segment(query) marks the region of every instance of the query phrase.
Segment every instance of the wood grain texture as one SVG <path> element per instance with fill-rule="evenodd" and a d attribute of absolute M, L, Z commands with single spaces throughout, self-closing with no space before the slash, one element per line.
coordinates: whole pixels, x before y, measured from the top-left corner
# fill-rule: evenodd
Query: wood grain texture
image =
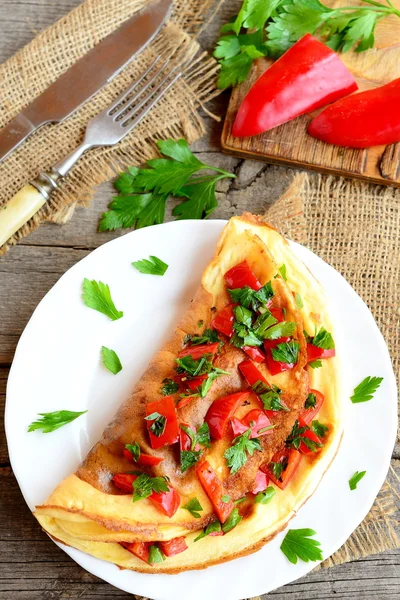
<path fill-rule="evenodd" d="M 113 191 L 110 183 L 100 187 L 90 209 L 78 209 L 69 223 L 63 227 L 49 224 L 43 226 L 0 260 L 0 413 L 4 411 L 6 383 L 10 366 L 18 339 L 37 304 L 64 272 L 93 249 L 126 232 L 98 233 L 97 228 L 99 217 L 110 201 Z M 132 597 L 91 575 L 78 566 L 44 534 L 26 506 L 10 466 L 3 426 L 0 422 L 0 524 L 0 600 L 127 600 Z M 377 600 L 396 599 L 400 597 L 400 551 L 384 554 L 334 568 L 313 573 L 264 597 L 291 600 L 331 600 L 338 599 Z M 237 176 L 236 180 L 222 182 L 218 188 L 219 207 L 212 217 L 225 219 L 246 210 L 260 213 L 287 188 L 294 174 L 294 170 L 253 160 L 243 160 L 220 154 L 221 123 L 217 123 L 206 117 L 207 135 L 192 146 L 201 159 L 234 171 Z M 79 0 L 1 0 L 0 5 L 0 61 L 4 60 L 26 43 L 41 29 L 49 25 L 79 3 Z M 241 0 L 230 0 L 203 34 L 201 40 L 205 47 L 210 48 L 214 45 L 220 25 L 238 11 Z M 223 118 L 230 95 L 226 92 L 208 108 Z M 396 461 L 396 468 L 400 475 L 400 461 Z M 171 219 L 171 204 L 166 218 Z M 394 455 L 400 458 L 399 446 Z"/>
<path fill-rule="evenodd" d="M 222 147 L 225 152 L 246 158 L 252 158 L 278 164 L 314 170 L 319 172 L 352 177 L 387 185 L 400 186 L 400 164 L 399 145 L 375 147 L 368 149 L 352 149 L 327 144 L 308 135 L 307 128 L 312 119 L 318 112 L 305 115 L 257 136 L 239 138 L 232 136 L 232 128 L 238 109 L 251 86 L 256 80 L 273 62 L 260 58 L 253 66 L 250 76 L 244 83 L 233 89 L 226 117 L 221 140 Z M 359 54 L 349 52 L 342 56 L 344 62 L 356 78 L 360 91 L 373 88 L 386 83 L 400 76 L 400 48 L 398 44 L 400 32 L 400 21 L 398 17 L 390 16 L 377 26 L 376 48 Z M 326 0 L 326 4 L 333 6 L 349 3 L 340 0 Z M 396 3 L 400 7 L 400 0 Z"/>

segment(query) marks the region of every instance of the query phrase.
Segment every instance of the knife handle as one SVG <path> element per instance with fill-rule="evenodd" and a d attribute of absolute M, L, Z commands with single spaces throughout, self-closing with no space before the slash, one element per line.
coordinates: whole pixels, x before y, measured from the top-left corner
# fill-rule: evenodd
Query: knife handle
<path fill-rule="evenodd" d="M 41 208 L 46 201 L 45 196 L 31 184 L 26 184 L 8 203 L 0 207 L 0 247 L 21 227 Z"/>
<path fill-rule="evenodd" d="M 0 162 L 3 160 L 15 149 L 33 132 L 37 129 L 37 125 L 31 122 L 22 112 L 6 125 L 0 129 Z"/>

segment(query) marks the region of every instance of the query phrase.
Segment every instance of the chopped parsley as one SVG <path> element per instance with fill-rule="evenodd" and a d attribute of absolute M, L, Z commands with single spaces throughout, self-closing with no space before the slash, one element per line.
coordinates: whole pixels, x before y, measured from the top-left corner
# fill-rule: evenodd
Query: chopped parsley
<path fill-rule="evenodd" d="M 221 532 L 221 525 L 220 521 L 217 520 L 209 524 L 194 540 L 194 542 L 195 542 L 203 538 L 212 533 Z"/>
<path fill-rule="evenodd" d="M 190 342 L 192 346 L 210 343 L 220 342 L 221 341 L 216 330 L 210 329 L 205 329 L 203 334 L 199 335 L 195 334 L 191 335 L 192 334 L 187 334 L 184 339 L 184 343 L 186 344 Z"/>
<path fill-rule="evenodd" d="M 296 420 L 291 432 L 286 441 L 286 445 L 289 447 L 291 446 L 298 450 L 302 442 L 313 452 L 316 452 L 318 448 L 322 448 L 323 444 L 310 439 L 303 434 L 311 429 L 306 425 L 300 427 L 298 419 Z"/>
<path fill-rule="evenodd" d="M 366 377 L 354 390 L 353 394 L 350 399 L 352 403 L 359 403 L 368 401 L 372 399 L 374 394 L 377 390 L 384 378 L 380 377 Z"/>
<path fill-rule="evenodd" d="M 132 482 L 133 492 L 133 502 L 135 502 L 148 497 L 154 492 L 158 493 L 165 492 L 169 492 L 169 487 L 167 482 L 164 477 L 151 477 L 146 473 L 142 473 Z"/>
<path fill-rule="evenodd" d="M 295 295 L 295 302 L 298 309 L 301 310 L 304 306 L 304 304 L 302 298 L 300 294 L 296 292 Z"/>
<path fill-rule="evenodd" d="M 184 509 L 190 512 L 191 515 L 195 518 L 201 518 L 200 511 L 204 510 L 196 496 L 195 498 L 191 499 L 188 503 L 181 507 Z"/>
<path fill-rule="evenodd" d="M 83 291 L 82 298 L 86 306 L 95 310 L 107 316 L 113 321 L 122 318 L 124 313 L 117 310 L 111 296 L 111 294 L 109 286 L 100 281 L 91 280 L 91 281 L 85 278 L 83 284 Z"/>
<path fill-rule="evenodd" d="M 326 350 L 335 348 L 335 344 L 332 336 L 326 329 L 322 327 L 315 335 L 311 340 L 310 343 L 313 345 Z"/>
<path fill-rule="evenodd" d="M 149 548 L 149 553 L 148 564 L 152 565 L 154 564 L 161 563 L 166 560 L 166 558 L 164 554 L 160 549 L 159 547 L 155 545 L 151 545 Z"/>
<path fill-rule="evenodd" d="M 308 394 L 308 395 L 304 405 L 306 409 L 315 408 L 317 400 L 316 397 L 316 395 L 312 393 Z"/>
<path fill-rule="evenodd" d="M 208 373 L 213 369 L 212 362 L 213 355 L 208 353 L 195 360 L 191 355 L 187 355 L 180 358 L 179 357 L 175 359 L 177 364 L 176 371 L 179 373 L 185 372 L 194 377 Z"/>
<path fill-rule="evenodd" d="M 286 283 L 287 280 L 287 271 L 286 266 L 287 265 L 283 264 L 278 268 L 278 270 L 281 276 Z"/>
<path fill-rule="evenodd" d="M 292 364 L 296 363 L 298 359 L 298 355 L 300 347 L 299 343 L 293 340 L 288 341 L 277 345 L 276 347 L 271 349 L 272 356 L 275 361 L 283 362 L 288 364 Z"/>
<path fill-rule="evenodd" d="M 259 439 L 249 439 L 252 432 L 251 427 L 248 430 L 234 439 L 232 446 L 225 451 L 224 456 L 227 460 L 228 467 L 230 468 L 231 474 L 235 474 L 248 460 L 248 456 L 252 456 L 255 451 L 261 451 L 262 449 Z"/>
<path fill-rule="evenodd" d="M 287 406 L 283 404 L 280 397 L 282 390 L 274 385 L 270 389 L 267 384 L 263 389 L 262 393 L 259 396 L 263 404 L 264 410 L 281 411 L 290 412 L 290 410 Z"/>
<path fill-rule="evenodd" d="M 180 460 L 181 472 L 183 473 L 196 464 L 200 459 L 202 455 L 202 450 L 196 451 L 189 450 L 191 451 L 184 450 L 180 450 Z"/>
<path fill-rule="evenodd" d="M 181 471 L 184 472 L 197 463 L 200 459 L 203 453 L 203 450 L 194 450 L 198 444 L 208 448 L 211 446 L 210 433 L 208 424 L 205 421 L 196 432 L 189 427 L 180 424 L 181 429 L 187 434 L 191 441 L 191 445 L 190 450 L 181 450 L 180 457 Z"/>
<path fill-rule="evenodd" d="M 231 499 L 229 495 L 225 494 L 221 497 L 221 501 L 224 503 L 229 503 Z"/>
<path fill-rule="evenodd" d="M 236 527 L 241 521 L 243 517 L 239 514 L 239 512 L 238 508 L 235 508 L 230 514 L 227 520 L 222 525 L 222 530 L 225 534 L 227 533 Z"/>
<path fill-rule="evenodd" d="M 267 282 L 260 290 L 256 291 L 248 286 L 242 287 L 244 288 L 228 289 L 229 294 L 233 302 L 245 307 L 249 309 L 256 310 L 261 306 L 265 306 L 274 295 L 271 282 Z"/>
<path fill-rule="evenodd" d="M 257 335 L 263 338 L 266 337 L 267 330 L 277 323 L 277 319 L 273 316 L 269 310 L 266 310 L 265 312 L 258 316 L 254 324 L 254 329 Z"/>
<path fill-rule="evenodd" d="M 285 456 L 282 461 L 276 462 L 270 462 L 268 467 L 275 479 L 280 480 L 283 472 L 285 471 L 288 465 L 288 458 Z"/>
<path fill-rule="evenodd" d="M 277 323 L 268 329 L 265 333 L 263 337 L 266 339 L 274 340 L 283 337 L 291 336 L 296 328 L 296 323 L 283 321 L 284 322 Z"/>
<path fill-rule="evenodd" d="M 179 390 L 179 385 L 174 380 L 167 378 L 165 378 L 162 383 L 163 383 L 161 390 L 162 395 L 167 396 L 177 393 Z"/>
<path fill-rule="evenodd" d="M 131 454 L 135 462 L 138 462 L 140 458 L 141 450 L 139 445 L 136 441 L 132 444 L 126 444 L 125 447 Z"/>
<path fill-rule="evenodd" d="M 358 472 L 357 470 L 351 478 L 350 477 L 349 484 L 350 490 L 353 491 L 356 489 L 359 482 L 365 475 L 366 473 L 366 471 Z"/>
<path fill-rule="evenodd" d="M 255 497 L 254 502 L 256 503 L 267 504 L 272 499 L 276 492 L 275 488 L 272 486 L 268 486 L 265 491 L 261 492 L 258 493 Z"/>
<path fill-rule="evenodd" d="M 312 431 L 320 438 L 324 438 L 326 435 L 329 429 L 329 427 L 321 423 L 317 420 L 313 420 L 311 426 Z"/>
<path fill-rule="evenodd" d="M 42 428 L 42 433 L 47 433 L 52 432 L 65 425 L 71 422 L 80 416 L 86 413 L 88 411 L 76 412 L 65 410 L 56 411 L 45 413 L 39 413 L 40 419 L 31 423 L 28 428 L 28 433 Z"/>
<path fill-rule="evenodd" d="M 155 412 L 144 418 L 148 421 L 153 421 L 149 429 L 156 437 L 160 437 L 165 432 L 166 424 L 167 420 L 165 416 L 157 412 Z"/>
<path fill-rule="evenodd" d="M 309 366 L 314 369 L 322 367 L 322 361 L 320 359 L 316 359 L 316 360 L 309 362 L 308 365 Z"/>
<path fill-rule="evenodd" d="M 104 365 L 111 373 L 116 374 L 120 372 L 123 368 L 120 360 L 118 356 L 115 351 L 104 346 L 102 346 L 101 351 L 102 360 Z"/>
<path fill-rule="evenodd" d="M 317 540 L 309 539 L 317 533 L 311 529 L 290 529 L 287 533 L 280 547 L 281 550 L 292 564 L 296 564 L 299 558 L 305 562 L 322 560 L 323 556 L 320 546 L 321 544 Z"/>
<path fill-rule="evenodd" d="M 163 276 L 168 269 L 168 265 L 156 256 L 150 256 L 149 259 L 144 259 L 134 262 L 132 262 L 132 266 L 140 272 L 144 274 L 150 274 L 159 276 Z"/>

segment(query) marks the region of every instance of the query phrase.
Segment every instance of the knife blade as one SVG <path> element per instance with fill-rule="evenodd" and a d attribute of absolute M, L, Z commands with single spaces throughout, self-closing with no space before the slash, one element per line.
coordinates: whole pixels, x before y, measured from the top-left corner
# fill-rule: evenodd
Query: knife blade
<path fill-rule="evenodd" d="M 133 60 L 135 56 L 151 42 L 169 16 L 172 6 L 172 0 L 155 0 L 126 21 L 115 31 L 110 34 L 74 64 L 18 115 L 0 130 L 0 163 L 31 134 L 46 123 L 58 123 L 63 121 L 121 72 L 123 68 Z"/>

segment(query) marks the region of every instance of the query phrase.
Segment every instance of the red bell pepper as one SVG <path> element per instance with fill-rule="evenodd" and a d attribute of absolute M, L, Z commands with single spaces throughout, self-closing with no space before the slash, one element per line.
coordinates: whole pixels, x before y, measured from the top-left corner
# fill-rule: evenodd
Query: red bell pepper
<path fill-rule="evenodd" d="M 183 451 L 190 451 L 191 449 L 192 441 L 188 434 L 187 434 L 185 430 L 183 430 L 181 426 L 180 429 L 180 450 Z M 189 425 L 185 423 L 181 423 L 183 426 L 191 430 L 192 430 L 194 434 L 195 432 Z M 199 451 L 200 447 L 197 443 L 194 450 Z"/>
<path fill-rule="evenodd" d="M 214 508 L 219 520 L 223 523 L 227 520 L 230 514 L 234 508 L 234 504 L 231 500 L 226 503 L 222 502 L 222 498 L 226 493 L 223 484 L 215 472 L 207 461 L 203 461 L 197 466 L 196 473 L 202 486 Z"/>
<path fill-rule="evenodd" d="M 275 347 L 279 344 L 288 342 L 291 338 L 287 336 L 285 336 L 280 338 L 272 340 L 267 340 L 269 339 L 264 340 L 264 346 L 265 350 L 270 350 Z"/>
<path fill-rule="evenodd" d="M 131 543 L 121 542 L 120 545 L 140 559 L 148 564 L 149 558 L 149 549 L 152 544 L 151 542 L 137 542 Z"/>
<path fill-rule="evenodd" d="M 328 143 L 353 148 L 367 148 L 380 145 L 389 145 L 400 141 L 400 116 L 398 108 L 400 101 L 400 78 L 399 78 L 383 86 L 365 91 L 359 93 L 343 99 L 328 107 L 315 118 L 311 122 L 308 128 L 308 133 L 314 137 Z"/>
<path fill-rule="evenodd" d="M 230 418 L 240 403 L 246 399 L 250 392 L 248 391 L 243 391 L 218 398 L 210 406 L 206 415 L 205 420 L 208 423 L 211 437 L 215 439 L 222 439 L 223 436 Z"/>
<path fill-rule="evenodd" d="M 187 396 L 189 397 L 184 397 L 177 403 L 176 408 L 177 409 L 179 410 L 184 408 L 186 406 L 193 400 L 193 396 Z"/>
<path fill-rule="evenodd" d="M 156 449 L 166 445 L 170 445 L 179 440 L 179 429 L 176 411 L 174 401 L 170 395 L 159 400 L 151 402 L 146 405 L 146 416 L 149 416 L 154 413 L 158 413 L 166 418 L 166 422 L 164 432 L 159 436 L 155 435 L 150 429 L 154 421 L 148 420 L 146 422 L 152 448 Z"/>
<path fill-rule="evenodd" d="M 185 537 L 183 536 L 172 539 L 168 541 L 162 541 L 158 542 L 158 545 L 166 557 L 174 556 L 184 551 L 188 548 Z"/>
<path fill-rule="evenodd" d="M 314 418 L 319 411 L 324 401 L 324 395 L 320 392 L 316 390 L 310 389 L 308 394 L 314 394 L 316 398 L 316 403 L 314 407 L 309 408 L 305 408 L 300 414 L 300 419 L 306 424 L 310 423 Z"/>
<path fill-rule="evenodd" d="M 219 345 L 219 341 L 214 343 L 197 345 L 188 347 L 184 349 L 179 352 L 178 357 L 181 358 L 190 355 L 195 360 L 200 359 L 203 355 L 208 354 L 214 354 L 218 351 Z"/>
<path fill-rule="evenodd" d="M 133 455 L 126 447 L 123 451 L 124 457 L 131 462 L 134 462 L 139 465 L 146 466 L 155 466 L 161 463 L 165 459 L 163 458 L 145 454 L 140 452 L 140 456 L 138 460 L 139 461 L 135 461 Z"/>
<path fill-rule="evenodd" d="M 252 494 L 256 495 L 257 493 L 265 491 L 268 486 L 269 480 L 268 475 L 261 470 L 259 469 L 256 476 L 254 485 L 253 486 L 250 491 Z"/>
<path fill-rule="evenodd" d="M 325 349 L 315 346 L 309 343 L 307 345 L 307 362 L 311 362 L 317 359 L 335 357 L 335 349 Z"/>
<path fill-rule="evenodd" d="M 233 311 L 233 304 L 230 304 L 223 309 L 217 312 L 211 322 L 210 326 L 230 338 L 234 332 L 233 325 L 235 318 Z"/>
<path fill-rule="evenodd" d="M 276 307 L 271 307 L 268 309 L 274 318 L 277 319 L 278 322 L 282 322 L 286 320 L 285 319 L 282 308 Z"/>
<path fill-rule="evenodd" d="M 258 380 L 267 385 L 269 385 L 267 381 L 258 368 L 249 360 L 245 360 L 239 364 L 239 369 L 241 373 L 244 377 L 249 385 L 249 386 L 253 386 Z"/>
<path fill-rule="evenodd" d="M 307 429 L 304 433 L 300 435 L 300 438 L 306 438 L 317 444 L 317 445 L 322 444 L 321 440 L 315 433 L 312 429 Z M 305 443 L 301 441 L 300 443 L 299 450 L 302 454 L 309 455 L 315 454 L 317 452 L 321 449 L 317 446 L 315 450 L 310 449 Z M 301 417 L 299 417 L 298 422 L 301 428 L 306 426 L 307 424 L 303 421 Z"/>
<path fill-rule="evenodd" d="M 301 454 L 294 448 L 284 448 L 273 455 L 271 462 L 278 463 L 284 463 L 285 466 L 280 477 L 276 478 L 269 466 L 266 467 L 266 471 L 271 480 L 282 490 L 286 488 L 297 469 L 301 460 Z M 264 470 L 263 466 L 262 470 Z"/>
<path fill-rule="evenodd" d="M 168 492 L 162 492 L 158 493 L 153 491 L 152 493 L 148 498 L 156 507 L 168 517 L 172 517 L 178 509 L 180 504 L 180 497 L 178 493 L 175 489 L 170 486 Z M 115 486 L 122 491 L 128 494 L 133 494 L 133 489 L 132 485 L 138 476 L 130 473 L 119 473 L 114 475 L 112 480 Z"/>
<path fill-rule="evenodd" d="M 260 429 L 261 430 L 272 425 L 269 419 L 263 411 L 259 409 L 251 409 L 241 420 L 234 418 L 231 420 L 232 428 L 235 437 L 242 434 L 250 428 L 251 421 L 253 422 L 251 438 L 258 438 L 264 435 L 271 433 L 272 429 L 260 433 Z"/>
<path fill-rule="evenodd" d="M 301 115 L 327 105 L 358 89 L 356 82 L 351 74 L 340 60 L 337 54 L 308 33 L 295 44 L 260 77 L 252 87 L 241 104 L 232 131 L 232 135 L 240 137 L 256 135 L 289 121 Z"/>
<path fill-rule="evenodd" d="M 251 346 L 244 346 L 243 345 L 242 350 L 248 354 L 252 360 L 253 360 L 257 363 L 261 363 L 265 361 L 266 357 L 265 355 L 259 348 Z"/>
<path fill-rule="evenodd" d="M 232 289 L 241 288 L 247 286 L 254 290 L 258 291 L 262 287 L 260 283 L 251 269 L 246 260 L 240 263 L 233 267 L 225 273 L 224 277 L 227 283 L 228 287 Z"/>

